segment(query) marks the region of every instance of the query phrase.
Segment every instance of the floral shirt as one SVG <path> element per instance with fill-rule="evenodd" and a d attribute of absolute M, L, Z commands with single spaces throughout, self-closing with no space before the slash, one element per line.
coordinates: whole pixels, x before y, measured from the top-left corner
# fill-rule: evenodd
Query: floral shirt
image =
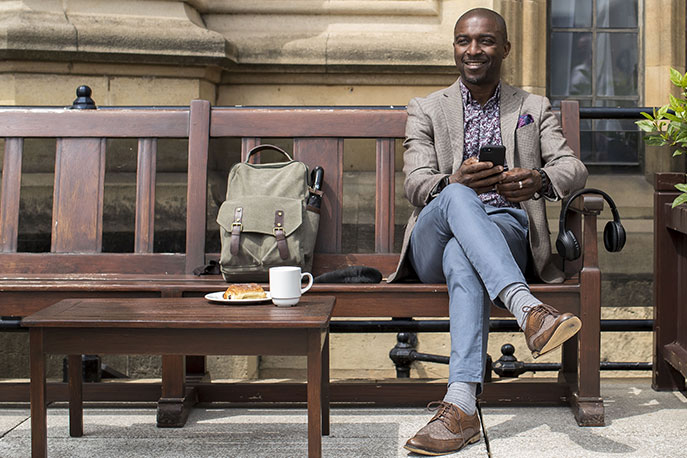
<path fill-rule="evenodd" d="M 482 106 L 473 97 L 465 85 L 460 81 L 460 87 L 462 95 L 463 107 L 464 136 L 463 155 L 464 161 L 471 157 L 479 157 L 480 147 L 487 144 L 502 145 L 500 125 L 500 94 L 501 84 L 499 83 L 492 97 Z M 484 204 L 499 207 L 520 207 L 508 201 L 494 190 L 478 195 Z"/>

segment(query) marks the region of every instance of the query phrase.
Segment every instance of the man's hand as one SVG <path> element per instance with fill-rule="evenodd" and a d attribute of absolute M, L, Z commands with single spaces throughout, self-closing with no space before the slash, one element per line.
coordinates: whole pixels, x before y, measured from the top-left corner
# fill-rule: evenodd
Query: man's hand
<path fill-rule="evenodd" d="M 449 183 L 460 183 L 473 189 L 479 194 L 493 190 L 496 184 L 500 182 L 502 178 L 503 166 L 497 166 L 495 168 L 491 162 L 479 162 L 476 157 L 471 157 L 464 161 L 459 169 L 449 177 Z"/>
<path fill-rule="evenodd" d="M 532 198 L 534 194 L 540 190 L 542 185 L 541 177 L 538 171 L 530 169 L 514 168 L 503 173 L 501 182 L 496 185 L 496 191 L 503 196 L 510 202 L 521 202 Z"/>

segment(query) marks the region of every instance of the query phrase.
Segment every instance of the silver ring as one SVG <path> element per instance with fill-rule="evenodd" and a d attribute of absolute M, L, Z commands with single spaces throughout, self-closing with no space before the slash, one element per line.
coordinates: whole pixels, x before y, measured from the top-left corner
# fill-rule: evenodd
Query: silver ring
<path fill-rule="evenodd" d="M 519 189 L 522 189 L 523 188 L 523 184 L 522 181 L 520 181 L 518 182 L 519 186 Z"/>

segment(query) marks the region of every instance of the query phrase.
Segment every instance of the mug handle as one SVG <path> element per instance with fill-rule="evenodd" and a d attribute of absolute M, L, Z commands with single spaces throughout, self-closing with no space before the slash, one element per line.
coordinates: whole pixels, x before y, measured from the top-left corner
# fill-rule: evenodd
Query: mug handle
<path fill-rule="evenodd" d="M 301 289 L 301 294 L 305 293 L 306 292 L 312 287 L 313 283 L 313 277 L 311 273 L 305 272 L 301 274 L 301 282 L 304 276 L 305 276 L 309 277 L 309 281 L 306 287 L 305 287 Z"/>

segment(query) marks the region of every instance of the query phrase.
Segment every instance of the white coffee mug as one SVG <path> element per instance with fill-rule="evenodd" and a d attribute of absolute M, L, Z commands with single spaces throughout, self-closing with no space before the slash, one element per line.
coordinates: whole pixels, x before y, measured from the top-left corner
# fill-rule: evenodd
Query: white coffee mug
<path fill-rule="evenodd" d="M 269 269 L 269 286 L 271 298 L 273 303 L 278 306 L 292 306 L 298 303 L 301 295 L 309 290 L 313 284 L 313 278 L 312 274 L 307 272 L 301 274 L 301 268 L 294 266 L 282 266 L 278 267 L 273 267 Z M 307 286 L 301 289 L 302 279 L 307 276 L 309 279 Z"/>

